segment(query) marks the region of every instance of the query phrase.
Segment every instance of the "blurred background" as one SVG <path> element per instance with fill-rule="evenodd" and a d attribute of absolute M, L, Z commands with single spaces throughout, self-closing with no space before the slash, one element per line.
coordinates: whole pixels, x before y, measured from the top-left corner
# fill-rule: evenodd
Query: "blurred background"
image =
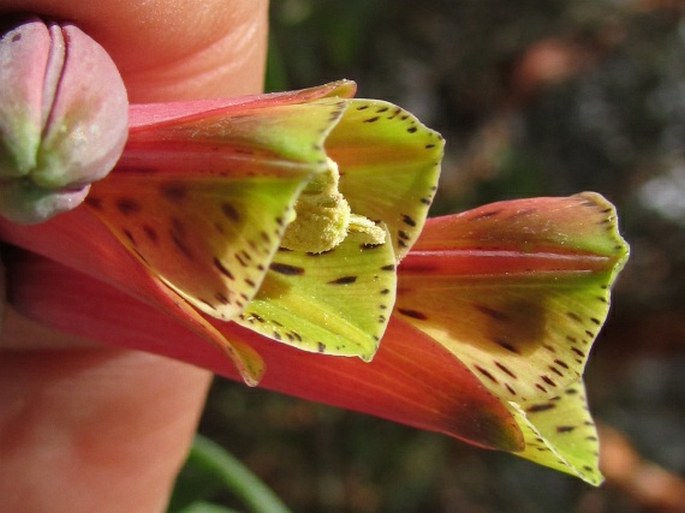
<path fill-rule="evenodd" d="M 618 206 L 623 234 L 632 246 L 632 258 L 616 286 L 610 319 L 600 335 L 587 372 L 589 402 L 602 431 L 605 485 L 599 489 L 508 455 L 476 449 L 446 437 L 217 380 L 200 431 L 229 449 L 270 485 L 295 513 L 580 512 L 584 513 L 685 512 L 685 386 L 685 14 L 685 4 L 674 0 L 346 0 L 272 0 L 271 50 L 267 86 L 269 90 L 297 89 L 345 77 L 359 82 L 359 96 L 382 98 L 402 105 L 445 136 L 448 142 L 441 186 L 432 214 L 455 212 L 492 201 L 529 196 L 566 195 L 585 190 L 599 191 Z"/>

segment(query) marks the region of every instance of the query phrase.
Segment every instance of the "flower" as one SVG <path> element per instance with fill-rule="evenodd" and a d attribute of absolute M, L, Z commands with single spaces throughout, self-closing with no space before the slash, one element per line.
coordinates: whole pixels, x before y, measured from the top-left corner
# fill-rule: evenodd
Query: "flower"
<path fill-rule="evenodd" d="M 355 84 L 343 81 L 304 91 L 231 100 L 131 106 L 129 138 L 124 152 L 111 176 L 92 185 L 86 207 L 40 226 L 19 229 L 43 241 L 51 240 L 51 258 L 62 259 L 95 276 L 112 276 L 115 283 L 141 295 L 126 269 L 116 276 L 105 254 L 94 260 L 88 252 L 79 263 L 73 262 L 73 248 L 58 241 L 63 226 L 85 226 L 89 222 L 113 235 L 143 264 L 142 273 L 151 273 L 158 303 L 176 313 L 180 307 L 191 324 L 229 352 L 248 382 L 257 383 L 262 370 L 258 355 L 249 349 L 226 340 L 199 313 L 236 322 L 308 351 L 371 358 L 386 327 L 395 297 L 395 266 L 419 234 L 435 189 L 443 140 L 402 109 L 380 101 L 350 99 Z M 90 234 L 87 239 L 97 242 L 101 235 Z"/>
<path fill-rule="evenodd" d="M 599 194 L 502 202 L 423 224 L 435 190 L 443 139 L 400 108 L 381 101 L 353 99 L 354 83 L 342 81 L 301 91 L 234 99 L 131 106 L 127 145 L 113 172 L 91 185 L 86 204 L 43 223 L 28 226 L 0 219 L 0 239 L 24 249 L 7 259 L 10 301 L 17 310 L 50 326 L 101 341 L 159 353 L 203 366 L 223 375 L 273 389 L 452 435 L 480 446 L 507 450 L 598 484 L 596 434 L 585 405 L 582 372 L 591 345 L 608 312 L 610 287 L 627 256 L 627 248 L 617 231 L 615 211 Z"/>
<path fill-rule="evenodd" d="M 445 433 L 483 447 L 506 450 L 598 483 L 595 431 L 586 407 L 582 382 L 578 378 L 592 342 L 582 319 L 594 335 L 600 326 L 587 315 L 602 322 L 608 308 L 608 288 L 625 259 L 625 246 L 615 231 L 614 211 L 599 195 L 585 194 L 564 198 L 541 198 L 488 205 L 459 215 L 429 220 L 416 246 L 399 267 L 398 305 L 375 358 L 369 364 L 356 358 L 333 358 L 305 352 L 275 342 L 233 323 L 211 321 L 211 325 L 234 343 L 248 344 L 263 357 L 267 367 L 261 386 L 301 397 L 380 416 L 417 427 Z M 181 316 L 156 308 L 138 298 L 77 271 L 73 264 L 96 248 L 100 258 L 107 256 L 115 277 L 127 269 L 129 282 L 142 284 L 150 279 L 114 238 L 105 238 L 97 223 L 67 224 L 61 236 L 70 240 L 79 228 L 85 233 L 80 249 L 74 250 L 70 267 L 23 252 L 8 260 L 12 304 L 23 313 L 56 328 L 102 342 L 150 351 L 193 363 L 235 380 L 241 377 L 217 345 L 208 345 Z M 523 344 L 520 356 L 503 347 L 477 346 L 485 334 L 511 322 L 518 342 Z M 412 286 L 417 281 L 429 290 L 441 288 L 442 299 L 452 297 L 436 308 L 414 302 Z M 505 389 L 509 381 L 525 387 L 529 375 L 533 396 L 524 400 Z M 40 236 L 20 238 L 16 232 L 11 236 L 16 242 L 40 251 Z M 430 322 L 434 314 L 451 323 L 454 335 Z M 511 246 L 525 237 L 528 252 L 514 251 Z M 508 362 L 493 360 L 497 355 L 516 359 Z M 576 344 L 568 340 L 581 332 Z M 577 321 L 571 307 L 579 308 Z M 506 239 L 496 236 L 506 229 Z M 544 375 L 557 386 L 547 385 Z M 535 386 L 542 381 L 545 392 Z"/>

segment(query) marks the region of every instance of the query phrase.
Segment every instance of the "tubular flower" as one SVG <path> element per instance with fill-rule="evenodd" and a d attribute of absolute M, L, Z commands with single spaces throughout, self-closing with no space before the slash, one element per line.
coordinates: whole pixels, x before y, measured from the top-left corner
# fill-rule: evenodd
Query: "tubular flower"
<path fill-rule="evenodd" d="M 93 184 L 84 205 L 41 224 L 20 225 L 10 220 L 0 220 L 0 238 L 21 248 L 7 258 L 9 303 L 23 314 L 53 327 L 101 341 L 154 352 L 203 366 L 227 377 L 455 436 L 483 447 L 507 450 L 598 484 L 596 434 L 586 407 L 581 377 L 589 349 L 607 314 L 610 287 L 626 258 L 627 248 L 617 231 L 614 208 L 597 194 L 511 201 L 424 222 L 436 188 L 443 139 L 400 108 L 382 101 L 353 99 L 354 83 L 342 81 L 311 89 L 237 99 L 129 106 L 129 138 L 113 172 Z"/>

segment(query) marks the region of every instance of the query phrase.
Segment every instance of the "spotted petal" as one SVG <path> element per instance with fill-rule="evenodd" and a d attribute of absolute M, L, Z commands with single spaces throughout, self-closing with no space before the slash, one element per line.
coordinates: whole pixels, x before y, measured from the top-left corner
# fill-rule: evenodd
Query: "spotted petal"
<path fill-rule="evenodd" d="M 295 251 L 278 253 L 259 292 L 237 322 L 267 336 L 302 349 L 336 355 L 359 356 L 367 360 L 372 357 L 386 328 L 394 302 L 396 281 L 394 264 L 408 251 L 422 229 L 437 183 L 444 144 L 440 135 L 424 126 L 414 116 L 398 107 L 383 101 L 351 99 L 345 102 L 346 107 L 325 141 L 326 152 L 340 170 L 340 189 L 354 213 L 387 226 L 389 244 L 367 244 L 362 234 L 351 231 L 343 244 L 323 254 L 307 254 Z"/>
<path fill-rule="evenodd" d="M 303 91 L 251 97 L 240 100 L 208 100 L 176 104 L 131 106 L 129 141 L 115 171 L 92 189 L 86 208 L 101 220 L 141 264 L 177 307 L 187 309 L 179 297 L 200 311 L 220 320 L 236 320 L 270 337 L 309 350 L 371 359 L 386 328 L 395 294 L 395 261 L 411 246 L 421 228 L 435 188 L 443 140 L 403 110 L 384 102 L 346 99 L 354 93 L 354 83 L 342 81 Z M 298 198 L 313 178 L 335 166 L 329 157 L 340 158 L 341 188 L 354 213 L 354 227 L 341 247 L 316 257 L 293 254 L 271 264 L 287 225 L 293 220 Z M 392 244 L 374 238 L 386 218 Z M 296 276 L 281 271 L 296 268 L 307 271 Z M 365 230 L 377 229 L 372 238 L 364 238 Z M 202 317 L 185 312 L 200 326 Z M 257 367 L 239 359 L 239 368 Z M 242 311 L 254 300 L 249 312 Z"/>
<path fill-rule="evenodd" d="M 614 208 L 598 194 L 585 193 L 567 198 L 542 198 L 496 203 L 461 214 L 429 222 L 415 249 L 401 266 L 397 305 L 398 314 L 437 340 L 462 361 L 496 394 L 508 401 L 524 402 L 557 395 L 581 376 L 591 345 L 606 317 L 609 306 L 609 288 L 626 258 L 627 248 L 617 231 Z"/>
<path fill-rule="evenodd" d="M 330 157 L 337 162 L 341 173 L 340 188 L 355 212 L 373 220 L 381 220 L 389 229 L 398 261 L 408 252 L 420 233 L 436 190 L 444 144 L 441 136 L 423 125 L 411 114 L 397 106 L 378 100 L 353 99 L 348 101 L 349 106 L 343 115 L 339 124 L 326 141 L 326 148 Z"/>
<path fill-rule="evenodd" d="M 376 357 L 369 364 L 357 358 L 334 358 L 295 349 L 285 344 L 279 344 L 237 324 L 212 320 L 214 324 L 232 344 L 253 347 L 263 356 L 268 370 L 260 386 L 308 399 L 375 415 L 421 428 L 446 433 L 482 447 L 512 451 L 523 449 L 523 439 L 519 428 L 507 408 L 459 361 L 450 357 L 448 352 L 420 331 L 393 318 Z M 25 254 L 18 258 L 8 258 L 8 287 L 13 290 L 12 304 L 24 314 L 56 329 L 112 345 L 153 352 L 194 364 L 234 379 L 240 379 L 235 368 L 216 347 L 205 343 L 183 322 L 177 323 L 155 308 L 76 270 L 31 254 Z M 135 272 L 135 261 L 130 259 L 130 268 Z M 82 301 L 85 290 L 89 301 Z M 53 285 L 45 288 L 46 279 Z"/>
<path fill-rule="evenodd" d="M 496 203 L 458 215 L 430 221 L 415 248 L 401 265 L 397 304 L 398 315 L 434 339 L 468 367 L 496 395 L 504 399 L 524 435 L 525 449 L 517 455 L 577 476 L 596 486 L 602 479 L 598 466 L 597 437 L 585 400 L 581 376 L 591 346 L 606 317 L 609 306 L 609 289 L 627 257 L 628 247 L 618 233 L 614 207 L 598 194 L 585 193 L 566 198 L 542 198 Z"/>
<path fill-rule="evenodd" d="M 330 99 L 314 103 L 273 107 L 269 109 L 233 108 L 230 113 L 221 111 L 199 118 L 182 119 L 132 130 L 123 159 L 110 177 L 94 186 L 87 202 L 93 210 L 154 274 L 195 307 L 213 316 L 228 320 L 238 315 L 257 291 L 290 219 L 299 194 L 313 175 L 326 169 L 323 140 L 344 107 L 338 99 Z"/>
<path fill-rule="evenodd" d="M 394 304 L 396 285 L 395 261 L 392 244 L 367 245 L 362 234 L 352 232 L 341 245 L 325 253 L 315 254 L 296 251 L 281 251 L 275 257 L 260 290 L 237 321 L 244 326 L 298 348 L 328 354 L 363 357 L 367 361 L 374 355 L 387 324 Z"/>
<path fill-rule="evenodd" d="M 154 307 L 169 321 L 175 319 L 193 332 L 202 340 L 219 349 L 224 356 L 228 356 L 246 382 L 251 385 L 257 385 L 264 371 L 264 363 L 255 350 L 240 341 L 228 341 L 213 325 L 188 303 L 148 272 L 132 254 L 116 239 L 112 233 L 89 209 L 80 207 L 62 215 L 57 216 L 44 223 L 26 226 L 0 220 L 0 236 L 2 240 L 29 250 L 33 253 L 48 256 L 51 261 L 60 262 L 64 265 L 106 282 L 141 302 Z M 52 278 L 41 279 L 44 292 L 58 286 Z M 174 340 L 165 340 L 163 344 L 174 345 Z M 122 324 L 130 324 L 127 319 L 118 319 Z M 103 307 L 102 315 L 111 313 Z M 16 303 L 13 296 L 9 302 Z M 34 297 L 33 302 L 41 302 Z"/>
<path fill-rule="evenodd" d="M 603 478 L 598 467 L 599 445 L 596 427 L 588 410 L 583 381 L 579 381 L 563 390 L 560 394 L 545 401 L 531 403 L 522 406 L 510 402 L 510 409 L 523 433 L 526 448 L 517 455 L 535 462 L 578 477 L 595 486 L 601 484 Z"/>

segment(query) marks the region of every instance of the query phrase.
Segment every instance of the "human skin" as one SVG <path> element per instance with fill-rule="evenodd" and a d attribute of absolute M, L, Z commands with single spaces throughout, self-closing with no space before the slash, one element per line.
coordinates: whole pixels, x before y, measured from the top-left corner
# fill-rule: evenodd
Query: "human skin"
<path fill-rule="evenodd" d="M 0 510 L 19 513 L 142 512 L 164 512 L 173 483 L 186 455 L 202 409 L 211 375 L 199 368 L 153 355 L 103 346 L 44 329 L 9 309 L 0 336 Z M 72 21 L 107 49 L 123 76 L 131 102 L 164 101 L 249 94 L 261 91 L 266 49 L 267 2 L 263 0 L 112 0 L 104 3 L 87 0 L 0 0 L 0 15 L 15 11 L 34 13 L 46 17 Z"/>

